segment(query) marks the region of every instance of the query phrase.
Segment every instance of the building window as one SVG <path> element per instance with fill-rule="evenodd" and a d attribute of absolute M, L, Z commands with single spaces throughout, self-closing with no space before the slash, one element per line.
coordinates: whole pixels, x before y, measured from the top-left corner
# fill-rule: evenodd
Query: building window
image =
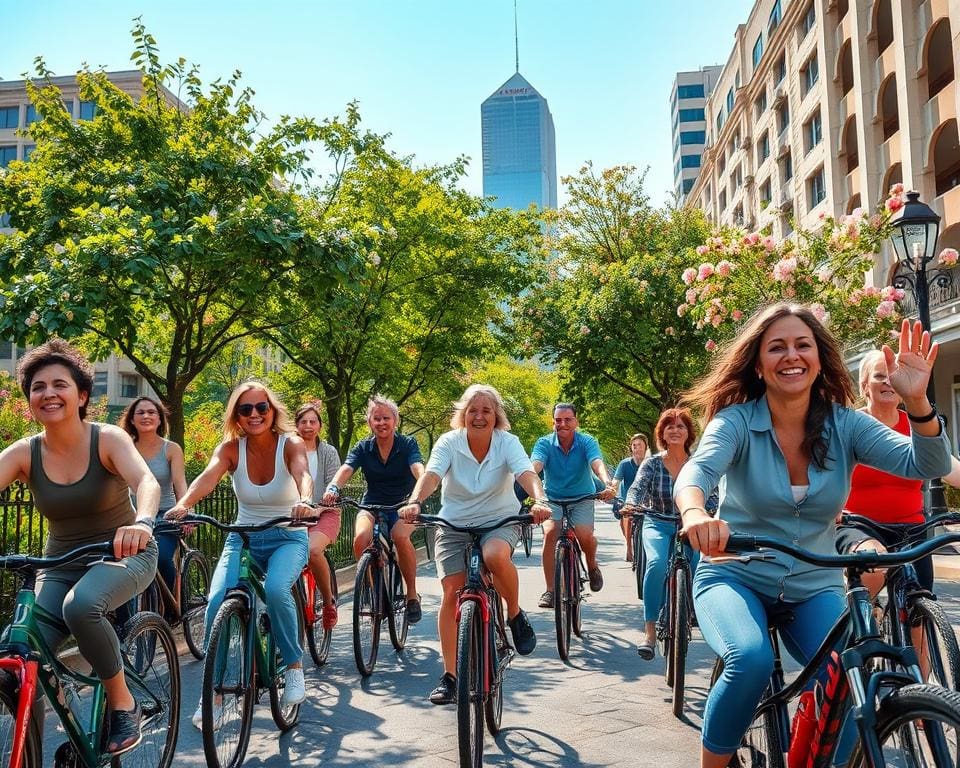
<path fill-rule="evenodd" d="M 841 92 L 844 96 L 853 88 L 854 80 L 851 42 L 848 40 L 843 43 L 840 55 L 841 61 Z"/>
<path fill-rule="evenodd" d="M 782 134 L 789 126 L 790 120 L 789 104 L 787 100 L 784 100 L 777 110 L 777 121 L 778 133 Z"/>
<path fill-rule="evenodd" d="M 825 199 L 826 195 L 824 172 L 822 165 L 807 181 L 809 205 L 809 208 L 812 209 Z"/>
<path fill-rule="evenodd" d="M 801 39 L 806 37 L 816 24 L 816 11 L 814 3 L 811 2 L 808 7 L 801 22 Z"/>
<path fill-rule="evenodd" d="M 781 171 L 781 183 L 783 184 L 791 180 L 793 176 L 792 160 L 792 156 L 790 152 L 787 152 L 784 156 L 780 163 Z"/>
<path fill-rule="evenodd" d="M 761 206 L 764 207 L 768 206 L 771 200 L 771 182 L 769 178 L 760 185 L 758 195 L 759 193 L 759 201 Z"/>
<path fill-rule="evenodd" d="M 899 128 L 898 99 L 896 85 L 896 74 L 889 77 L 881 87 L 880 101 L 883 136 L 885 141 L 898 132 Z"/>
<path fill-rule="evenodd" d="M 744 223 L 743 210 L 742 204 L 738 204 L 733 213 L 733 223 L 737 226 L 743 226 Z"/>
<path fill-rule="evenodd" d="M 726 110 L 728 115 L 732 113 L 734 105 L 734 89 L 731 87 L 728 92 L 726 99 Z"/>
<path fill-rule="evenodd" d="M 805 134 L 806 152 L 808 153 L 822 141 L 822 123 L 820 110 L 818 108 L 805 125 Z"/>
<path fill-rule="evenodd" d="M 5 145 L 0 147 L 0 168 L 6 168 L 12 161 L 17 159 L 17 149 L 16 145 Z"/>
<path fill-rule="evenodd" d="M 23 148 L 23 160 L 26 161 L 29 159 L 35 149 L 36 149 L 36 145 L 30 144 L 32 145 L 25 145 Z"/>
<path fill-rule="evenodd" d="M 704 109 L 700 108 L 695 109 L 683 109 L 679 110 L 679 122 L 691 122 L 704 121 L 705 117 Z"/>
<path fill-rule="evenodd" d="M 696 179 L 683 179 L 682 186 L 683 194 L 685 195 L 689 193 L 693 186 Z"/>
<path fill-rule="evenodd" d="M 743 181 L 742 166 L 738 165 L 732 175 L 735 188 L 739 188 L 743 186 Z"/>
<path fill-rule="evenodd" d="M 726 166 L 726 152 L 721 152 L 718 157 L 718 162 L 717 160 L 718 168 L 718 172 L 722 174 L 725 170 Z"/>
<path fill-rule="evenodd" d="M 681 155 L 681 168 L 697 168 L 701 167 L 701 155 Z"/>
<path fill-rule="evenodd" d="M 140 376 L 135 374 L 121 374 L 121 397 L 126 398 L 136 398 L 140 393 Z"/>
<path fill-rule="evenodd" d="M 804 94 L 808 93 L 816 84 L 819 78 L 819 69 L 817 57 L 815 53 L 807 62 L 802 70 L 804 87 Z"/>
<path fill-rule="evenodd" d="M 721 212 L 725 210 L 727 206 L 727 194 L 725 189 L 720 192 L 718 203 L 719 201 L 719 208 Z"/>
<path fill-rule="evenodd" d="M 680 133 L 680 141 L 681 145 L 698 144 L 704 144 L 706 136 L 704 131 L 684 131 Z"/>
<path fill-rule="evenodd" d="M 757 157 L 757 163 L 758 165 L 764 161 L 770 154 L 770 148 L 769 131 L 765 131 L 758 142 Z"/>
<path fill-rule="evenodd" d="M 758 121 L 765 111 L 767 107 L 767 100 L 766 89 L 764 88 L 754 102 L 756 118 Z"/>
<path fill-rule="evenodd" d="M 35 105 L 31 104 L 26 106 L 25 126 L 28 126 L 37 121 L 41 118 L 39 114 L 36 109 Z"/>
<path fill-rule="evenodd" d="M 761 60 L 763 51 L 763 37 L 761 32 L 758 36 L 752 50 L 752 62 L 754 70 L 757 68 Z"/>
<path fill-rule="evenodd" d="M 703 84 L 691 84 L 678 86 L 677 92 L 678 98 L 682 99 L 697 98 L 704 98 L 705 94 Z"/>
<path fill-rule="evenodd" d="M 10 341 L 0 341 L 0 360 L 12 360 L 14 355 L 14 344 Z"/>
<path fill-rule="evenodd" d="M 716 121 L 716 132 L 718 137 L 722 129 L 723 123 L 723 114 L 722 110 L 717 114 Z"/>
<path fill-rule="evenodd" d="M 843 137 L 843 146 L 846 159 L 846 171 L 849 175 L 859 164 L 859 159 L 857 129 L 857 121 L 856 116 L 851 116 L 848 120 L 844 128 Z"/>
<path fill-rule="evenodd" d="M 782 55 L 778 61 L 776 65 L 776 84 L 779 85 L 783 81 L 786 76 L 786 61 L 785 56 Z"/>
<path fill-rule="evenodd" d="M 780 0 L 775 0 L 774 4 L 769 16 L 768 25 L 768 37 L 772 36 L 779 25 L 782 17 L 781 10 L 781 4 Z"/>
<path fill-rule="evenodd" d="M 91 393 L 91 396 L 98 397 L 106 395 L 108 386 L 108 373 L 105 371 L 96 371 L 94 375 L 94 381 Z"/>
<path fill-rule="evenodd" d="M 926 58 L 928 85 L 928 96 L 930 99 L 954 80 L 953 52 L 949 19 L 940 19 L 928 34 L 928 42 L 926 54 Z"/>
<path fill-rule="evenodd" d="M 18 127 L 19 123 L 19 106 L 16 106 L 0 108 L 0 129 L 14 129 Z"/>
<path fill-rule="evenodd" d="M 97 113 L 97 105 L 95 102 L 85 101 L 80 101 L 79 120 L 93 120 Z"/>

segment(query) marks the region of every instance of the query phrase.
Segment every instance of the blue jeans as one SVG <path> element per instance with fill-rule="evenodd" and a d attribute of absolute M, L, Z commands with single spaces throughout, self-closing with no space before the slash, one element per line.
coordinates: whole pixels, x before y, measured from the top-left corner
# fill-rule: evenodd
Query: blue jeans
<path fill-rule="evenodd" d="M 707 643 L 724 661 L 724 672 L 710 691 L 704 710 L 702 734 L 703 747 L 716 754 L 726 754 L 735 751 L 753 718 L 754 710 L 768 684 L 774 663 L 773 652 L 768 633 L 767 612 L 777 601 L 755 592 L 747 585 L 734 579 L 729 569 L 718 566 L 700 569 L 694 581 L 694 600 L 700 629 Z M 780 636 L 788 654 L 804 665 L 815 653 L 845 607 L 844 593 L 830 590 L 818 593 L 802 602 L 786 604 L 793 613 L 793 621 L 780 627 Z"/>
<path fill-rule="evenodd" d="M 272 528 L 261 532 L 249 534 L 251 555 L 266 574 L 265 582 L 266 610 L 270 619 L 271 631 L 284 663 L 288 665 L 300 662 L 303 652 L 298 636 L 298 620 L 296 607 L 291 590 L 307 562 L 309 546 L 305 529 Z M 242 541 L 237 534 L 231 533 L 226 538 L 222 552 L 211 580 L 210 591 L 205 617 L 205 647 L 209 639 L 210 628 L 228 589 L 238 583 Z"/>
<path fill-rule="evenodd" d="M 676 537 L 678 524 L 645 516 L 643 521 L 642 540 L 646 562 L 643 585 L 644 622 L 654 622 L 658 619 L 665 599 L 669 560 Z M 686 553 L 691 565 L 691 571 L 695 572 L 699 557 L 699 553 L 692 549 L 689 545 L 685 545 Z"/>
<path fill-rule="evenodd" d="M 155 534 L 155 538 L 158 548 L 158 559 L 157 570 L 172 592 L 175 588 L 177 576 L 177 570 L 174 558 L 179 542 L 179 534 L 171 532 L 167 533 Z M 158 523 L 164 520 L 164 516 L 167 510 L 161 510 L 156 517 Z"/>

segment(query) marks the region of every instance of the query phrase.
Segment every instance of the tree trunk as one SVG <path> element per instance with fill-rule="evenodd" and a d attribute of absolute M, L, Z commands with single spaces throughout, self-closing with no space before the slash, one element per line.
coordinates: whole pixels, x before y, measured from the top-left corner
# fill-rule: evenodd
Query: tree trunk
<path fill-rule="evenodd" d="M 169 388 L 166 394 L 160 396 L 161 401 L 168 409 L 170 413 L 168 420 L 168 430 L 167 439 L 177 443 L 184 449 L 185 422 L 183 406 L 184 394 L 183 388 L 173 388 Z"/>

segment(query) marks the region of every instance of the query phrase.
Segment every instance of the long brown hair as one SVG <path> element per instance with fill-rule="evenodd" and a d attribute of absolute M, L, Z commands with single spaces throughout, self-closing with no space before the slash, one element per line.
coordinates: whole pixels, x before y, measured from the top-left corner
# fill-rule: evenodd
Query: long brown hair
<path fill-rule="evenodd" d="M 801 448 L 817 467 L 825 470 L 827 445 L 823 435 L 823 426 L 830 414 L 834 403 L 848 407 L 855 401 L 855 393 L 840 350 L 835 339 L 807 307 L 799 304 L 778 303 L 758 310 L 746 324 L 740 334 L 726 345 L 710 372 L 692 387 L 684 396 L 683 402 L 702 413 L 707 422 L 719 411 L 727 406 L 758 400 L 766 393 L 766 384 L 757 372 L 761 339 L 772 324 L 785 317 L 796 316 L 809 327 L 814 337 L 822 370 L 813 383 L 805 427 L 805 435 Z"/>
<path fill-rule="evenodd" d="M 134 423 L 134 417 L 137 406 L 142 402 L 147 402 L 155 406 L 158 413 L 158 426 L 156 432 L 159 437 L 164 438 L 167 430 L 167 420 L 170 414 L 168 409 L 159 401 L 149 396 L 140 396 L 129 404 L 122 414 L 118 423 L 132 437 L 134 442 L 138 442 L 139 436 L 138 431 Z"/>

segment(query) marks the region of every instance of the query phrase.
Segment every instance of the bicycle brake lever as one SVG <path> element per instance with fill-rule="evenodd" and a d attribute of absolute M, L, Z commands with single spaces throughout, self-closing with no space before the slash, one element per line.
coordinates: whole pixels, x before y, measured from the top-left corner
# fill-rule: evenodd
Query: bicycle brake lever
<path fill-rule="evenodd" d="M 709 562 L 716 563 L 733 562 L 748 563 L 755 560 L 762 561 L 768 561 L 777 559 L 773 553 L 746 553 L 739 555 L 725 555 L 708 558 Z"/>

